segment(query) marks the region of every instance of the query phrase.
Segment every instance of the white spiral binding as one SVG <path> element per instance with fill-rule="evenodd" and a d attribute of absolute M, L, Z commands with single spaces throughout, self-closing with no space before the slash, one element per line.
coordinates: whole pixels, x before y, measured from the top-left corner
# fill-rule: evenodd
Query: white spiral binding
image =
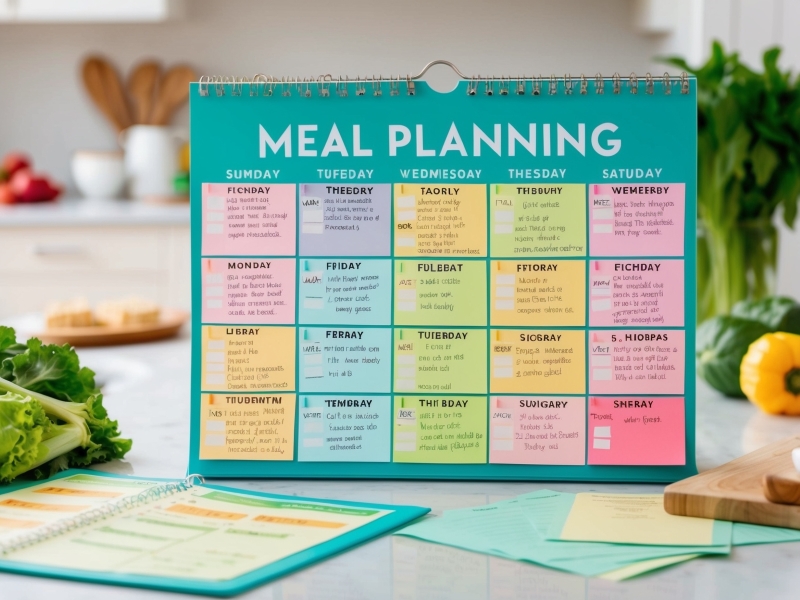
<path fill-rule="evenodd" d="M 507 96 L 513 94 L 523 96 L 555 95 L 559 93 L 559 82 L 563 83 L 562 93 L 574 96 L 576 87 L 579 95 L 589 95 L 589 79 L 583 74 L 575 78 L 568 73 L 561 77 L 554 74 L 546 78 L 539 76 L 466 76 L 451 62 L 444 60 L 436 60 L 427 64 L 417 75 L 357 77 L 353 79 L 346 76 L 321 75 L 315 78 L 293 77 L 276 78 L 259 73 L 252 78 L 236 77 L 202 76 L 199 81 L 199 92 L 201 96 L 241 96 L 246 84 L 250 96 L 272 97 L 278 91 L 279 95 L 286 97 L 296 94 L 302 97 L 312 97 L 314 89 L 318 97 L 349 96 L 349 84 L 355 84 L 355 96 L 368 96 L 368 83 L 374 97 L 383 96 L 383 84 L 387 82 L 390 96 L 401 96 L 401 87 L 405 88 L 405 94 L 413 97 L 416 93 L 415 81 L 421 78 L 434 65 L 441 64 L 449 67 L 463 80 L 467 81 L 467 95 L 474 96 L 478 94 Z M 594 94 L 605 95 L 606 83 L 611 83 L 611 92 L 615 95 L 621 94 L 625 86 L 630 94 L 639 94 L 641 77 L 632 72 L 625 81 L 618 72 L 607 78 L 598 73 L 594 78 Z M 685 71 L 676 77 L 665 72 L 660 78 L 662 95 L 671 95 L 673 85 L 677 86 L 681 94 L 688 94 L 690 89 L 689 76 Z M 656 78 L 648 72 L 643 78 L 645 95 L 654 95 Z"/>
<path fill-rule="evenodd" d="M 16 538 L 10 542 L 0 543 L 0 556 L 5 556 L 11 553 L 56 537 L 120 514 L 127 511 L 190 489 L 194 486 L 194 480 L 204 483 L 202 476 L 193 474 L 186 477 L 183 481 L 166 483 L 146 490 L 134 496 L 127 497 L 113 503 L 104 505 L 76 517 L 64 519 L 43 528 L 34 533 L 29 534 Z"/>

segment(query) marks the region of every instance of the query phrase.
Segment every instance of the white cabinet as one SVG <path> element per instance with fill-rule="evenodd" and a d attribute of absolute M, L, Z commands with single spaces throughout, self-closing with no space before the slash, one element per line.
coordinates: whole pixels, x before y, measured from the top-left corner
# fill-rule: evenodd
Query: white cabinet
<path fill-rule="evenodd" d="M 113 226 L 15 227 L 2 230 L 3 246 L 6 250 L 5 258 L 0 263 L 0 318 L 23 313 L 41 312 L 52 302 L 84 297 L 94 304 L 102 300 L 136 296 L 155 301 L 164 306 L 190 309 L 191 301 L 190 285 L 191 275 L 189 225 L 137 225 L 133 226 Z"/>
<path fill-rule="evenodd" d="M 182 18 L 185 14 L 185 0 L 0 0 L 0 20 L 7 22 L 32 23 L 40 22 L 55 23 L 65 22 L 72 23 L 158 22 Z"/>

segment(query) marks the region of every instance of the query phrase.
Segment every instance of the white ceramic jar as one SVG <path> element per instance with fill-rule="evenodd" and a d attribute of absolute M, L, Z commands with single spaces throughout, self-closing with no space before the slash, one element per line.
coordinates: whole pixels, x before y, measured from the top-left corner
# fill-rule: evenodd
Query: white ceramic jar
<path fill-rule="evenodd" d="M 129 179 L 129 190 L 132 197 L 139 198 L 146 196 L 174 196 L 174 178 L 178 170 L 179 149 L 182 142 L 186 141 L 186 135 L 179 130 L 170 127 L 146 125 L 134 125 L 120 133 L 120 143 L 125 151 L 125 172 Z"/>

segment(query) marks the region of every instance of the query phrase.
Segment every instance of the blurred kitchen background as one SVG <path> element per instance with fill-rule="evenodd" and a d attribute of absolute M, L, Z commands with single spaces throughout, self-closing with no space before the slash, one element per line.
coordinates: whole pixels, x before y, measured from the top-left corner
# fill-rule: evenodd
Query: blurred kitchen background
<path fill-rule="evenodd" d="M 165 68 L 187 64 L 200 74 L 354 75 L 415 73 L 432 58 L 448 58 L 469 74 L 613 74 L 678 72 L 658 61 L 658 56 L 682 55 L 692 66 L 706 60 L 715 38 L 759 70 L 764 49 L 779 44 L 783 49 L 779 66 L 800 69 L 800 0 L 344 0 L 295 0 L 0 0 L 0 157 L 16 150 L 32 158 L 34 170 L 65 189 L 56 204 L 0 206 L 0 318 L 44 309 L 50 302 L 83 296 L 91 302 L 133 295 L 178 308 L 190 308 L 189 212 L 178 185 L 174 196 L 145 200 L 81 199 L 70 165 L 77 151 L 120 151 L 118 133 L 92 101 L 82 78 L 82 62 L 94 53 L 109 59 L 125 82 L 135 64 L 154 58 Z M 800 297 L 797 262 L 800 257 L 800 236 L 781 225 L 777 293 Z M 188 106 L 178 106 L 170 122 L 182 137 L 188 125 Z M 180 143 L 176 142 L 174 164 L 179 166 Z"/>

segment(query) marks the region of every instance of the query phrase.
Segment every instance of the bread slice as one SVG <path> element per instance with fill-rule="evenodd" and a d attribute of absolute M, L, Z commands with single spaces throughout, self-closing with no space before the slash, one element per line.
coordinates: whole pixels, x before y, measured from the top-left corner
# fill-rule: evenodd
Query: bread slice
<path fill-rule="evenodd" d="M 108 301 L 99 303 L 95 311 L 95 318 L 98 324 L 108 326 L 125 326 L 154 324 L 158 322 L 161 310 L 157 304 L 149 301 L 137 298 L 131 298 L 122 300 Z"/>
<path fill-rule="evenodd" d="M 52 329 L 68 327 L 87 327 L 93 325 L 93 315 L 87 300 L 80 298 L 62 302 L 54 303 L 47 308 L 45 316 L 46 329 Z"/>

